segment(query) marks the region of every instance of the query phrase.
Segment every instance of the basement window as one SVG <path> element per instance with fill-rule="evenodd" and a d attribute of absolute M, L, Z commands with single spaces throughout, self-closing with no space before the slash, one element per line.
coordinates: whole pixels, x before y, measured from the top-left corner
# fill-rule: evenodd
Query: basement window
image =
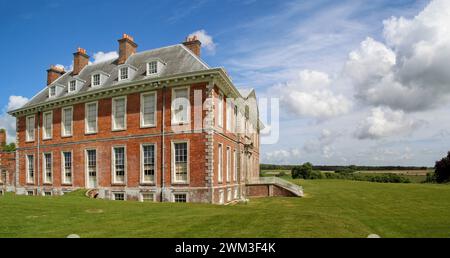
<path fill-rule="evenodd" d="M 156 201 L 154 199 L 154 193 L 142 193 L 141 196 L 141 201 L 144 202 L 152 202 Z"/>
<path fill-rule="evenodd" d="M 28 192 L 27 190 L 27 195 L 30 196 L 34 196 L 34 191 L 30 190 Z"/>
<path fill-rule="evenodd" d="M 122 201 L 126 200 L 125 199 L 125 194 L 122 192 L 118 193 L 113 193 L 113 200 Z"/>
<path fill-rule="evenodd" d="M 187 201 L 187 194 L 185 193 L 178 193 L 174 194 L 174 202 L 179 203 L 186 203 Z"/>
<path fill-rule="evenodd" d="M 52 196 L 52 192 L 50 191 L 45 191 L 44 194 L 44 196 Z"/>

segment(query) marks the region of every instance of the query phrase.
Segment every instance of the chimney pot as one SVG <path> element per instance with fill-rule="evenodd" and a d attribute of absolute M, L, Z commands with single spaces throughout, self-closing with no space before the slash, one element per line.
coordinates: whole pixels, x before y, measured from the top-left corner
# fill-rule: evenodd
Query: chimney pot
<path fill-rule="evenodd" d="M 51 65 L 49 69 L 47 71 L 47 85 L 49 85 L 52 83 L 62 75 L 65 73 L 64 68 L 59 67 L 54 65 Z"/>
<path fill-rule="evenodd" d="M 133 37 L 129 35 L 124 33 L 122 36 L 122 38 L 118 40 L 119 44 L 119 53 L 118 64 L 124 64 L 128 58 L 130 56 L 135 53 L 138 45 L 134 42 L 134 38 Z"/>

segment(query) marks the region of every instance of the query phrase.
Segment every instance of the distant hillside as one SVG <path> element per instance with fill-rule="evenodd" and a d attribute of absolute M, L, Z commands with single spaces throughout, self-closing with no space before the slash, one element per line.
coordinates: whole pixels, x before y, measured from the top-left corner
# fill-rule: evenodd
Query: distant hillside
<path fill-rule="evenodd" d="M 357 166 L 353 165 L 343 166 L 318 165 L 317 165 L 312 166 L 315 170 L 328 171 L 334 171 L 347 169 L 351 169 L 359 171 L 363 171 L 368 170 L 372 171 L 381 170 L 424 170 L 428 169 L 427 167 L 403 166 Z M 260 169 L 263 170 L 291 170 L 295 165 L 285 165 L 265 164 L 260 164 Z"/>

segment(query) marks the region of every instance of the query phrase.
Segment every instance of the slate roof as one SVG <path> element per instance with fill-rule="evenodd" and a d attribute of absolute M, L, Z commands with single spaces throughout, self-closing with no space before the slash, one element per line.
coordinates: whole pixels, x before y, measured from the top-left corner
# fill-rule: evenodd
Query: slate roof
<path fill-rule="evenodd" d="M 131 65 L 137 69 L 136 75 L 130 80 L 122 81 L 118 82 L 118 68 L 117 59 L 110 60 L 85 66 L 78 75 L 72 77 L 72 71 L 67 72 L 48 86 L 59 85 L 65 88 L 57 97 L 49 99 L 48 94 L 47 86 L 22 107 L 23 108 L 48 101 L 60 98 L 69 95 L 68 90 L 68 82 L 76 78 L 85 81 L 82 87 L 79 91 L 70 94 L 72 97 L 90 90 L 97 90 L 99 87 L 92 88 L 91 85 L 91 74 L 101 71 L 110 75 L 105 83 L 103 83 L 99 88 L 104 88 L 113 87 L 120 84 L 145 79 L 147 61 L 156 60 L 161 60 L 165 65 L 158 77 L 162 77 L 185 73 L 207 70 L 211 68 L 187 48 L 181 44 L 175 45 L 147 51 L 139 52 L 130 56 L 127 60 L 125 64 Z"/>

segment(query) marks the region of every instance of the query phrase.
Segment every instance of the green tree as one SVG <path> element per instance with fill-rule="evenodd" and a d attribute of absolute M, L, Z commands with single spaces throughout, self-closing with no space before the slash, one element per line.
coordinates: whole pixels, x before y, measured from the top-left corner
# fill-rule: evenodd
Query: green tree
<path fill-rule="evenodd" d="M 295 166 L 297 167 L 292 168 L 291 173 L 293 179 L 300 178 L 306 179 L 310 178 L 311 174 L 313 170 L 313 166 L 311 163 L 307 162 L 300 166 Z"/>
<path fill-rule="evenodd" d="M 435 166 L 435 176 L 436 182 L 440 183 L 449 182 L 450 180 L 450 152 L 448 152 L 447 156 L 438 161 L 436 161 Z"/>
<path fill-rule="evenodd" d="M 15 143 L 9 143 L 11 144 L 6 144 L 3 148 L 4 151 L 9 152 L 15 151 L 16 149 Z"/>

